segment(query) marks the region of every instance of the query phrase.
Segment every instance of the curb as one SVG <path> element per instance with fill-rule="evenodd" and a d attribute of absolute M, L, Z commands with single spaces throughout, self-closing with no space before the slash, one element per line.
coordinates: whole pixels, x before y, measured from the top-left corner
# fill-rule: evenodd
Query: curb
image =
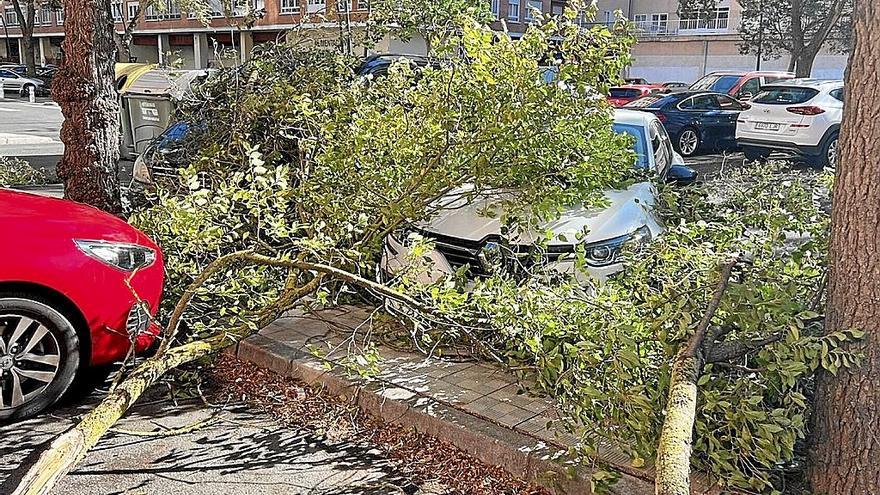
<path fill-rule="evenodd" d="M 226 351 L 239 359 L 310 384 L 320 384 L 333 394 L 352 401 L 365 412 L 387 421 L 416 429 L 450 443 L 488 464 L 498 465 L 513 475 L 548 488 L 557 494 L 591 494 L 589 478 L 592 470 L 567 459 L 567 449 L 549 444 L 539 439 L 499 425 L 468 412 L 448 406 L 436 400 L 399 386 L 379 380 L 363 381 L 353 380 L 340 373 L 327 370 L 322 361 L 300 349 L 258 334 L 240 342 Z M 653 483 L 623 473 L 620 480 L 613 488 L 613 492 L 630 495 L 648 495 L 653 493 Z"/>

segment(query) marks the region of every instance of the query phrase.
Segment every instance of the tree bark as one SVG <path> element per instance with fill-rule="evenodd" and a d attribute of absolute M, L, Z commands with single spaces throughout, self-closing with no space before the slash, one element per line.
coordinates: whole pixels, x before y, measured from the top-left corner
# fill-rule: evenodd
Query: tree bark
<path fill-rule="evenodd" d="M 66 15 L 63 48 L 65 55 L 53 86 L 53 97 L 60 105 L 65 118 L 61 132 L 61 138 L 65 145 L 65 153 L 58 167 L 58 176 L 64 181 L 66 198 L 83 202 L 113 213 L 120 213 L 122 209 L 117 175 L 119 154 L 119 103 L 115 85 L 114 65 L 116 49 L 110 0 L 63 0 Z"/>
<path fill-rule="evenodd" d="M 800 53 L 796 60 L 795 75 L 799 78 L 807 78 L 811 77 L 812 69 L 817 53 L 811 52 L 806 48 L 804 51 Z"/>
<path fill-rule="evenodd" d="M 880 493 L 880 356 L 880 160 L 880 124 L 877 120 L 880 109 L 880 4 L 874 0 L 856 0 L 853 18 L 855 43 L 847 71 L 845 110 L 840 137 L 836 184 L 834 188 L 826 329 L 830 332 L 858 328 L 865 332 L 865 339 L 847 346 L 853 351 L 864 353 L 863 366 L 849 371 L 842 370 L 837 377 L 823 372 L 818 379 L 810 456 L 809 476 L 814 493 L 828 495 L 864 495 Z"/>

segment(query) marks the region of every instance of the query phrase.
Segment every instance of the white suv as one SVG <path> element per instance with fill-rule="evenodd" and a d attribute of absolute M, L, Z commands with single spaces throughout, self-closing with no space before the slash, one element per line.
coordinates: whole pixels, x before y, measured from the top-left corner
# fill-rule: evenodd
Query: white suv
<path fill-rule="evenodd" d="M 422 257 L 428 264 L 428 270 L 419 277 L 422 282 L 436 281 L 461 270 L 471 279 L 487 275 L 495 263 L 501 261 L 505 266 L 529 264 L 535 239 L 529 234 L 506 243 L 502 237 L 502 224 L 498 216 L 488 216 L 485 212 L 496 199 L 490 196 L 467 202 L 460 193 L 444 199 L 440 212 L 430 220 L 387 236 L 381 267 L 388 274 L 396 274 L 415 261 L 405 239 L 411 233 L 418 233 L 433 241 L 433 249 Z M 624 244 L 645 242 L 660 234 L 663 228 L 654 213 L 655 187 L 651 182 L 640 182 L 622 190 L 604 192 L 609 204 L 603 208 L 570 207 L 556 220 L 544 226 L 555 234 L 542 256 L 554 271 L 575 273 L 575 242 L 584 242 L 588 277 L 576 272 L 581 280 L 602 280 L 622 269 L 621 249 Z M 614 113 L 614 130 L 633 136 L 637 160 L 636 167 L 656 171 L 660 178 L 670 182 L 686 184 L 695 180 L 696 172 L 685 166 L 682 158 L 672 148 L 670 139 L 658 118 L 647 112 L 618 109 Z M 583 239 L 576 241 L 577 233 L 587 232 Z"/>
<path fill-rule="evenodd" d="M 736 140 L 746 157 L 751 160 L 765 159 L 773 152 L 781 152 L 791 156 L 805 159 L 809 163 L 820 166 L 835 166 L 839 131 L 842 116 L 844 95 L 843 80 L 793 79 L 778 82 L 762 87 L 761 91 L 749 102 L 750 108 L 740 113 L 737 121 Z"/>

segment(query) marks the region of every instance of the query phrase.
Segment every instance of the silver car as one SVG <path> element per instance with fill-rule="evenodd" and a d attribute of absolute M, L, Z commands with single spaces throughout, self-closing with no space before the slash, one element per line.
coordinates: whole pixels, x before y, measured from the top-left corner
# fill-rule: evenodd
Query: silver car
<path fill-rule="evenodd" d="M 621 190 L 606 191 L 607 206 L 601 207 L 570 206 L 557 220 L 543 226 L 554 233 L 544 255 L 550 268 L 560 272 L 574 273 L 579 280 L 603 280 L 623 269 L 622 246 L 628 243 L 641 244 L 662 233 L 663 227 L 654 210 L 656 189 L 651 182 L 640 182 Z M 528 258 L 523 256 L 546 229 L 520 235 L 509 247 L 501 243 L 503 226 L 499 216 L 486 216 L 498 198 L 488 196 L 466 201 L 463 194 L 451 194 L 434 217 L 409 229 L 433 241 L 433 249 L 421 257 L 427 264 L 427 270 L 417 276 L 420 282 L 434 282 L 462 270 L 471 279 L 487 275 L 494 261 L 514 261 L 519 264 L 528 263 Z M 614 113 L 614 130 L 633 137 L 637 160 L 636 167 L 656 171 L 660 179 L 680 184 L 689 184 L 696 180 L 696 172 L 684 165 L 683 158 L 673 150 L 670 139 L 658 117 L 646 112 L 618 109 Z M 398 274 L 414 262 L 414 257 L 405 241 L 409 232 L 403 231 L 387 236 L 381 267 L 388 274 Z M 586 273 L 575 270 L 575 242 L 583 242 L 585 249 Z M 582 239 L 577 240 L 580 233 L 587 233 Z"/>
<path fill-rule="evenodd" d="M 0 82 L 3 86 L 5 93 L 17 92 L 22 96 L 27 96 L 32 87 L 37 95 L 41 95 L 46 93 L 47 89 L 44 82 L 38 79 L 23 76 L 13 71 L 12 69 L 0 67 Z"/>

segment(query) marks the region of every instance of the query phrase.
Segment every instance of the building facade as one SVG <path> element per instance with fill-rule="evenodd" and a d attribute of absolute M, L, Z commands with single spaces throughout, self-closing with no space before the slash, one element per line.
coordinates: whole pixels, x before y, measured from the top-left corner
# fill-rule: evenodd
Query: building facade
<path fill-rule="evenodd" d="M 677 81 L 689 83 L 710 72 L 721 70 L 755 70 L 758 65 L 757 56 L 740 54 L 738 44 L 740 37 L 738 31 L 741 20 L 741 8 L 737 0 L 719 0 L 717 8 L 708 14 L 677 15 L 679 0 L 598 0 L 600 22 L 612 22 L 617 11 L 636 25 L 639 41 L 633 49 L 634 61 L 627 74 L 632 77 L 641 77 L 654 82 L 664 82 Z M 842 78 L 846 66 L 847 56 L 822 51 L 816 58 L 812 76 L 818 78 Z M 765 59 L 760 62 L 761 70 L 786 70 L 788 66 L 788 56 L 773 60 Z"/>
<path fill-rule="evenodd" d="M 339 26 L 335 21 L 337 15 L 344 16 L 355 30 L 362 29 L 369 12 L 369 0 L 253 0 L 249 11 L 261 13 L 253 22 L 247 22 L 244 11 L 223 16 L 218 2 L 208 25 L 178 9 L 174 0 L 160 0 L 166 2 L 162 8 L 151 7 L 142 13 L 133 32 L 131 56 L 136 62 L 171 63 L 186 68 L 203 68 L 240 62 L 247 59 L 255 45 L 285 37 L 292 30 L 305 30 L 317 46 L 331 46 L 338 42 Z M 633 49 L 634 62 L 625 75 L 657 82 L 678 81 L 688 83 L 714 70 L 754 70 L 758 64 L 755 55 L 740 55 L 738 45 L 741 10 L 737 0 L 719 0 L 718 8 L 707 15 L 677 15 L 678 0 L 598 0 L 597 23 L 613 23 L 618 11 L 636 25 L 639 40 Z M 535 8 L 547 14 L 562 14 L 566 0 L 487 0 L 498 19 L 496 29 L 506 29 L 516 38 L 534 18 Z M 47 5 L 38 11 L 35 35 L 38 41 L 37 59 L 42 65 L 60 61 L 64 27 L 63 11 L 53 11 Z M 20 62 L 23 49 L 16 15 L 8 0 L 1 0 L 3 25 L 0 34 L 0 61 Z M 846 56 L 823 52 L 816 58 L 812 76 L 822 78 L 841 78 L 846 64 Z M 406 41 L 389 36 L 373 49 L 379 52 L 424 54 L 426 43 L 418 38 Z M 112 5 L 117 30 L 120 34 L 140 7 L 139 0 L 115 0 Z M 762 60 L 760 65 L 763 70 L 785 70 L 788 64 L 787 56 L 774 60 Z"/>

